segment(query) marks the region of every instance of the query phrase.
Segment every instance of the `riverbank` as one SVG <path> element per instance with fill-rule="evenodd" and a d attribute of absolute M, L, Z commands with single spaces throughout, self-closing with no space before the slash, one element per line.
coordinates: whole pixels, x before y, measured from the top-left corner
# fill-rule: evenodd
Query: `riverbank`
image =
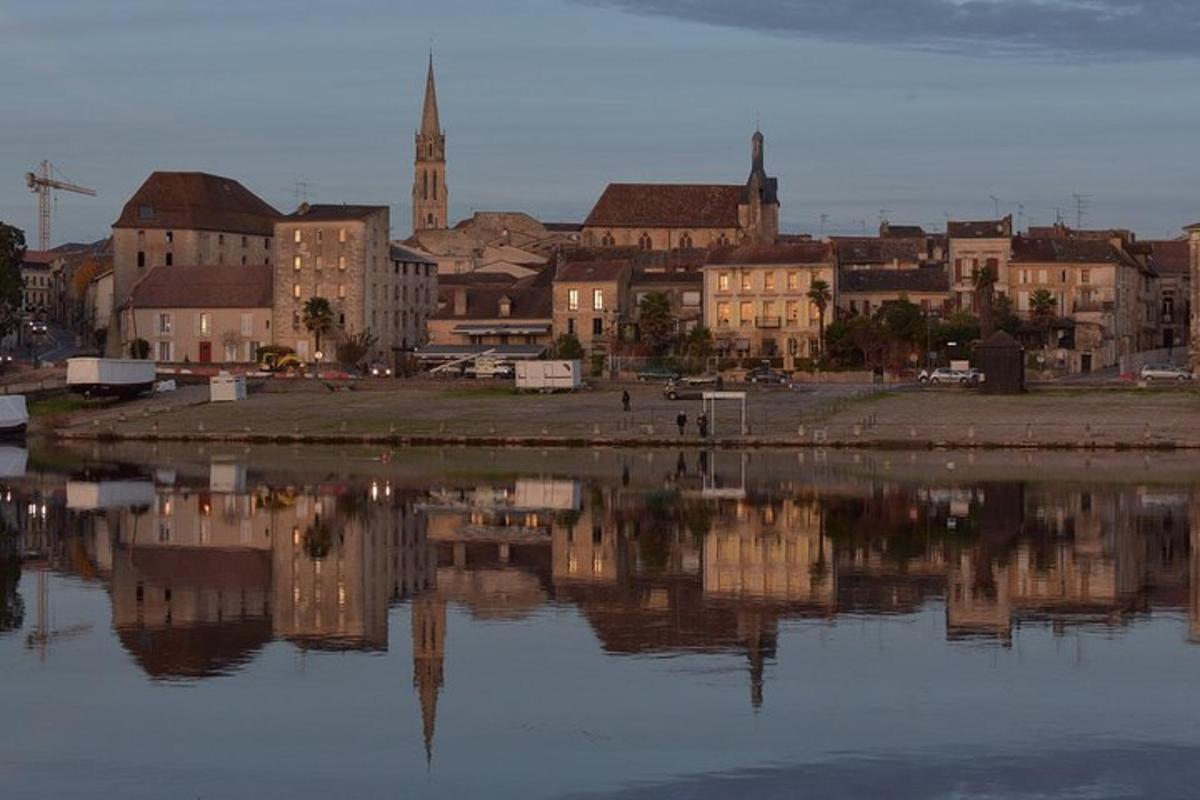
<path fill-rule="evenodd" d="M 740 405 L 732 402 L 716 411 L 710 437 L 702 440 L 695 421 L 701 409 L 699 400 L 671 401 L 662 396 L 661 387 L 647 384 L 607 384 L 572 394 L 519 394 L 508 386 L 457 382 L 362 382 L 349 387 L 315 381 L 283 381 L 259 384 L 247 400 L 233 404 L 208 404 L 206 386 L 185 386 L 174 392 L 107 407 L 61 405 L 34 419 L 33 430 L 65 440 L 201 441 L 472 446 L 599 447 L 717 446 L 722 447 L 829 447 L 895 449 L 962 448 L 1119 449 L 1200 449 L 1200 393 L 1187 388 L 1044 388 L 1019 396 L 994 397 L 955 388 L 893 388 L 845 385 L 793 388 L 746 386 L 746 429 L 741 431 Z M 631 394 L 631 412 L 622 411 L 622 390 Z M 682 436 L 675 423 L 680 412 L 689 417 Z"/>

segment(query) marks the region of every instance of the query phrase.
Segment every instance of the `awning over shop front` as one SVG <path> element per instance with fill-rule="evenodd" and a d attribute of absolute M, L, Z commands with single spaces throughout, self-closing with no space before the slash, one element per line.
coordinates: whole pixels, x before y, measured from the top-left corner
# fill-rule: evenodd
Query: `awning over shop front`
<path fill-rule="evenodd" d="M 538 358 L 545 349 L 543 345 L 509 344 L 485 345 L 427 345 L 416 350 L 414 354 L 417 359 L 423 361 L 445 361 L 466 358 L 473 356 L 485 356 L 499 360 L 530 360 Z"/>
<path fill-rule="evenodd" d="M 493 324 L 470 324 L 458 325 L 453 329 L 453 333 L 460 335 L 480 336 L 499 335 L 543 335 L 550 332 L 550 323 L 529 323 Z"/>

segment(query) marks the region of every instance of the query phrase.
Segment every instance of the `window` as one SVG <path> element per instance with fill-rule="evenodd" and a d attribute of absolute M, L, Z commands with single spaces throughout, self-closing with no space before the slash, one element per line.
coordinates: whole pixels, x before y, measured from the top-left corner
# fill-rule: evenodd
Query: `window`
<path fill-rule="evenodd" d="M 173 231 L 165 231 L 165 239 L 167 243 L 173 243 Z"/>
<path fill-rule="evenodd" d="M 338 284 L 337 291 L 337 295 L 339 299 L 344 299 L 346 296 L 346 289 L 345 284 Z"/>
<path fill-rule="evenodd" d="M 763 306 L 763 317 L 772 317 L 776 316 L 776 305 L 774 301 L 764 301 Z"/>
<path fill-rule="evenodd" d="M 224 242 L 224 235 L 222 234 L 218 234 L 218 244 L 219 246 L 223 246 Z"/>
<path fill-rule="evenodd" d="M 615 246 L 615 239 L 611 232 L 606 232 L 602 237 L 602 246 L 609 247 Z"/>
<path fill-rule="evenodd" d="M 248 336 L 253 334 L 253 313 L 242 313 L 240 317 L 240 331 L 243 336 Z"/>
<path fill-rule="evenodd" d="M 576 311 L 579 307 L 579 290 L 573 288 L 568 290 L 567 306 L 569 311 Z"/>
<path fill-rule="evenodd" d="M 787 301 L 785 307 L 786 315 L 788 322 L 794 324 L 799 322 L 799 309 L 800 305 L 798 301 Z M 851 312 L 854 313 L 853 300 L 852 302 Z"/>
<path fill-rule="evenodd" d="M 321 270 L 323 266 L 323 258 L 318 254 L 315 258 L 315 270 Z"/>
<path fill-rule="evenodd" d="M 592 319 L 592 332 L 593 336 L 599 336 L 603 334 L 603 322 L 602 318 L 597 317 Z"/>
<path fill-rule="evenodd" d="M 339 270 L 346 270 L 346 257 L 343 255 L 339 256 L 338 265 Z"/>
<path fill-rule="evenodd" d="M 173 263 L 173 255 L 170 251 L 165 254 L 165 265 L 170 267 Z"/>
<path fill-rule="evenodd" d="M 962 258 L 956 258 L 954 262 L 954 277 L 956 283 L 961 283 L 963 279 L 962 264 Z"/>
<path fill-rule="evenodd" d="M 691 249 L 693 246 L 693 241 L 689 232 L 684 232 L 679 239 L 679 247 L 682 249 Z"/>
<path fill-rule="evenodd" d="M 1082 269 L 1080 272 L 1080 283 L 1085 285 L 1090 283 L 1090 269 Z"/>
<path fill-rule="evenodd" d="M 1020 272 L 1020 284 L 1027 284 L 1030 282 L 1029 277 L 1029 271 L 1023 268 Z"/>
<path fill-rule="evenodd" d="M 700 291 L 692 290 L 687 290 L 682 293 L 682 306 L 687 307 L 696 308 L 700 306 L 702 301 L 702 295 Z"/>
<path fill-rule="evenodd" d="M 317 229 L 315 234 L 316 238 L 316 241 L 319 245 L 323 240 L 323 229 Z"/>
<path fill-rule="evenodd" d="M 258 351 L 261 344 L 257 341 L 248 341 L 246 344 L 246 361 L 253 363 L 258 361 Z"/>
<path fill-rule="evenodd" d="M 787 275 L 786 282 L 787 290 L 792 291 L 797 291 L 800 287 L 800 276 L 798 272 L 788 272 Z"/>
<path fill-rule="evenodd" d="M 639 248 L 643 250 L 650 250 L 652 246 L 651 238 L 647 232 L 643 232 L 639 239 Z"/>
<path fill-rule="evenodd" d="M 741 301 L 739 308 L 739 325 L 743 327 L 749 326 L 753 323 L 754 313 L 753 302 L 749 301 Z"/>
<path fill-rule="evenodd" d="M 775 290 L 775 273 L 772 271 L 768 271 L 764 273 L 764 290 L 770 292 Z"/>
<path fill-rule="evenodd" d="M 157 320 L 158 320 L 157 331 L 159 335 L 168 335 L 172 334 L 173 322 L 171 313 L 159 313 Z"/>
<path fill-rule="evenodd" d="M 744 270 L 741 275 L 740 283 L 742 291 L 753 291 L 753 277 L 751 273 Z"/>
<path fill-rule="evenodd" d="M 567 321 L 567 333 L 571 335 L 575 335 L 576 331 L 575 319 L 570 317 Z"/>
<path fill-rule="evenodd" d="M 717 302 L 716 317 L 718 326 L 727 326 L 730 324 L 731 306 L 729 302 L 725 301 Z"/>
<path fill-rule="evenodd" d="M 248 246 L 248 237 L 246 236 L 242 236 L 241 239 L 241 246 L 244 248 Z"/>
<path fill-rule="evenodd" d="M 598 288 L 593 290 L 593 310 L 598 311 L 602 311 L 604 308 L 604 297 L 603 290 Z"/>
<path fill-rule="evenodd" d="M 302 295 L 301 286 L 297 283 L 293 285 L 293 297 L 296 299 L 300 299 Z"/>
<path fill-rule="evenodd" d="M 157 347 L 157 361 L 168 362 L 172 360 L 171 353 L 172 343 L 168 341 L 159 341 Z"/>
<path fill-rule="evenodd" d="M 154 218 L 154 210 L 152 205 L 148 204 L 139 205 L 139 219 L 149 220 Z"/>
<path fill-rule="evenodd" d="M 211 315 L 206 312 L 201 312 L 198 316 L 198 331 L 201 336 L 207 336 L 211 335 Z"/>
<path fill-rule="evenodd" d="M 225 342 L 225 356 L 224 361 L 227 363 L 236 362 L 238 358 L 237 352 L 238 348 L 236 342 Z"/>
<path fill-rule="evenodd" d="M 145 267 L 145 252 L 140 250 L 139 250 L 137 254 L 137 267 Z"/>
<path fill-rule="evenodd" d="M 299 271 L 302 267 L 302 256 L 296 255 L 293 259 L 293 266 L 295 270 Z"/>
<path fill-rule="evenodd" d="M 1065 285 L 1068 281 L 1068 274 L 1066 270 L 1062 270 L 1060 273 L 1060 282 Z"/>
<path fill-rule="evenodd" d="M 301 233 L 300 229 L 294 229 L 293 239 L 294 243 L 301 243 Z"/>
<path fill-rule="evenodd" d="M 718 276 L 718 291 L 726 292 L 730 290 L 730 275 L 726 272 L 721 272 Z"/>
<path fill-rule="evenodd" d="M 1047 283 L 1047 271 L 1043 269 L 1038 271 L 1038 283 L 1043 284 Z"/>
<path fill-rule="evenodd" d="M 346 228 L 340 228 L 338 234 L 338 239 L 339 243 L 344 243 L 346 240 Z"/>
<path fill-rule="evenodd" d="M 137 239 L 139 248 L 144 247 L 145 239 L 145 230 L 139 230 L 137 234 Z"/>

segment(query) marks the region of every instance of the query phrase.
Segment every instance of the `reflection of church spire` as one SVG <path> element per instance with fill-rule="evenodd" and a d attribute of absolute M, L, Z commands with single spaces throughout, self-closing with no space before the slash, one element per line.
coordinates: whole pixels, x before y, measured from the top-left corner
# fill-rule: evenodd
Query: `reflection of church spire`
<path fill-rule="evenodd" d="M 738 629 L 739 637 L 746 646 L 749 665 L 751 696 L 752 706 L 756 711 L 761 708 L 763 701 L 764 675 L 766 660 L 775 656 L 775 631 L 766 629 L 762 614 L 754 611 L 746 611 L 738 614 Z"/>
<path fill-rule="evenodd" d="M 446 620 L 445 601 L 433 594 L 426 594 L 412 601 L 413 683 L 417 689 L 421 705 L 423 732 L 427 763 L 431 762 L 438 694 L 443 684 L 444 647 Z"/>

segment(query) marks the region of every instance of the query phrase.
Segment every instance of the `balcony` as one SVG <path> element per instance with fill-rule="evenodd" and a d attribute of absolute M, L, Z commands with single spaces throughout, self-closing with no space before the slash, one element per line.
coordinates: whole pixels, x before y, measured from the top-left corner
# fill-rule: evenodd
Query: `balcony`
<path fill-rule="evenodd" d="M 782 318 L 778 316 L 761 316 L 755 318 L 755 327 L 761 329 L 777 329 L 782 327 Z"/>

